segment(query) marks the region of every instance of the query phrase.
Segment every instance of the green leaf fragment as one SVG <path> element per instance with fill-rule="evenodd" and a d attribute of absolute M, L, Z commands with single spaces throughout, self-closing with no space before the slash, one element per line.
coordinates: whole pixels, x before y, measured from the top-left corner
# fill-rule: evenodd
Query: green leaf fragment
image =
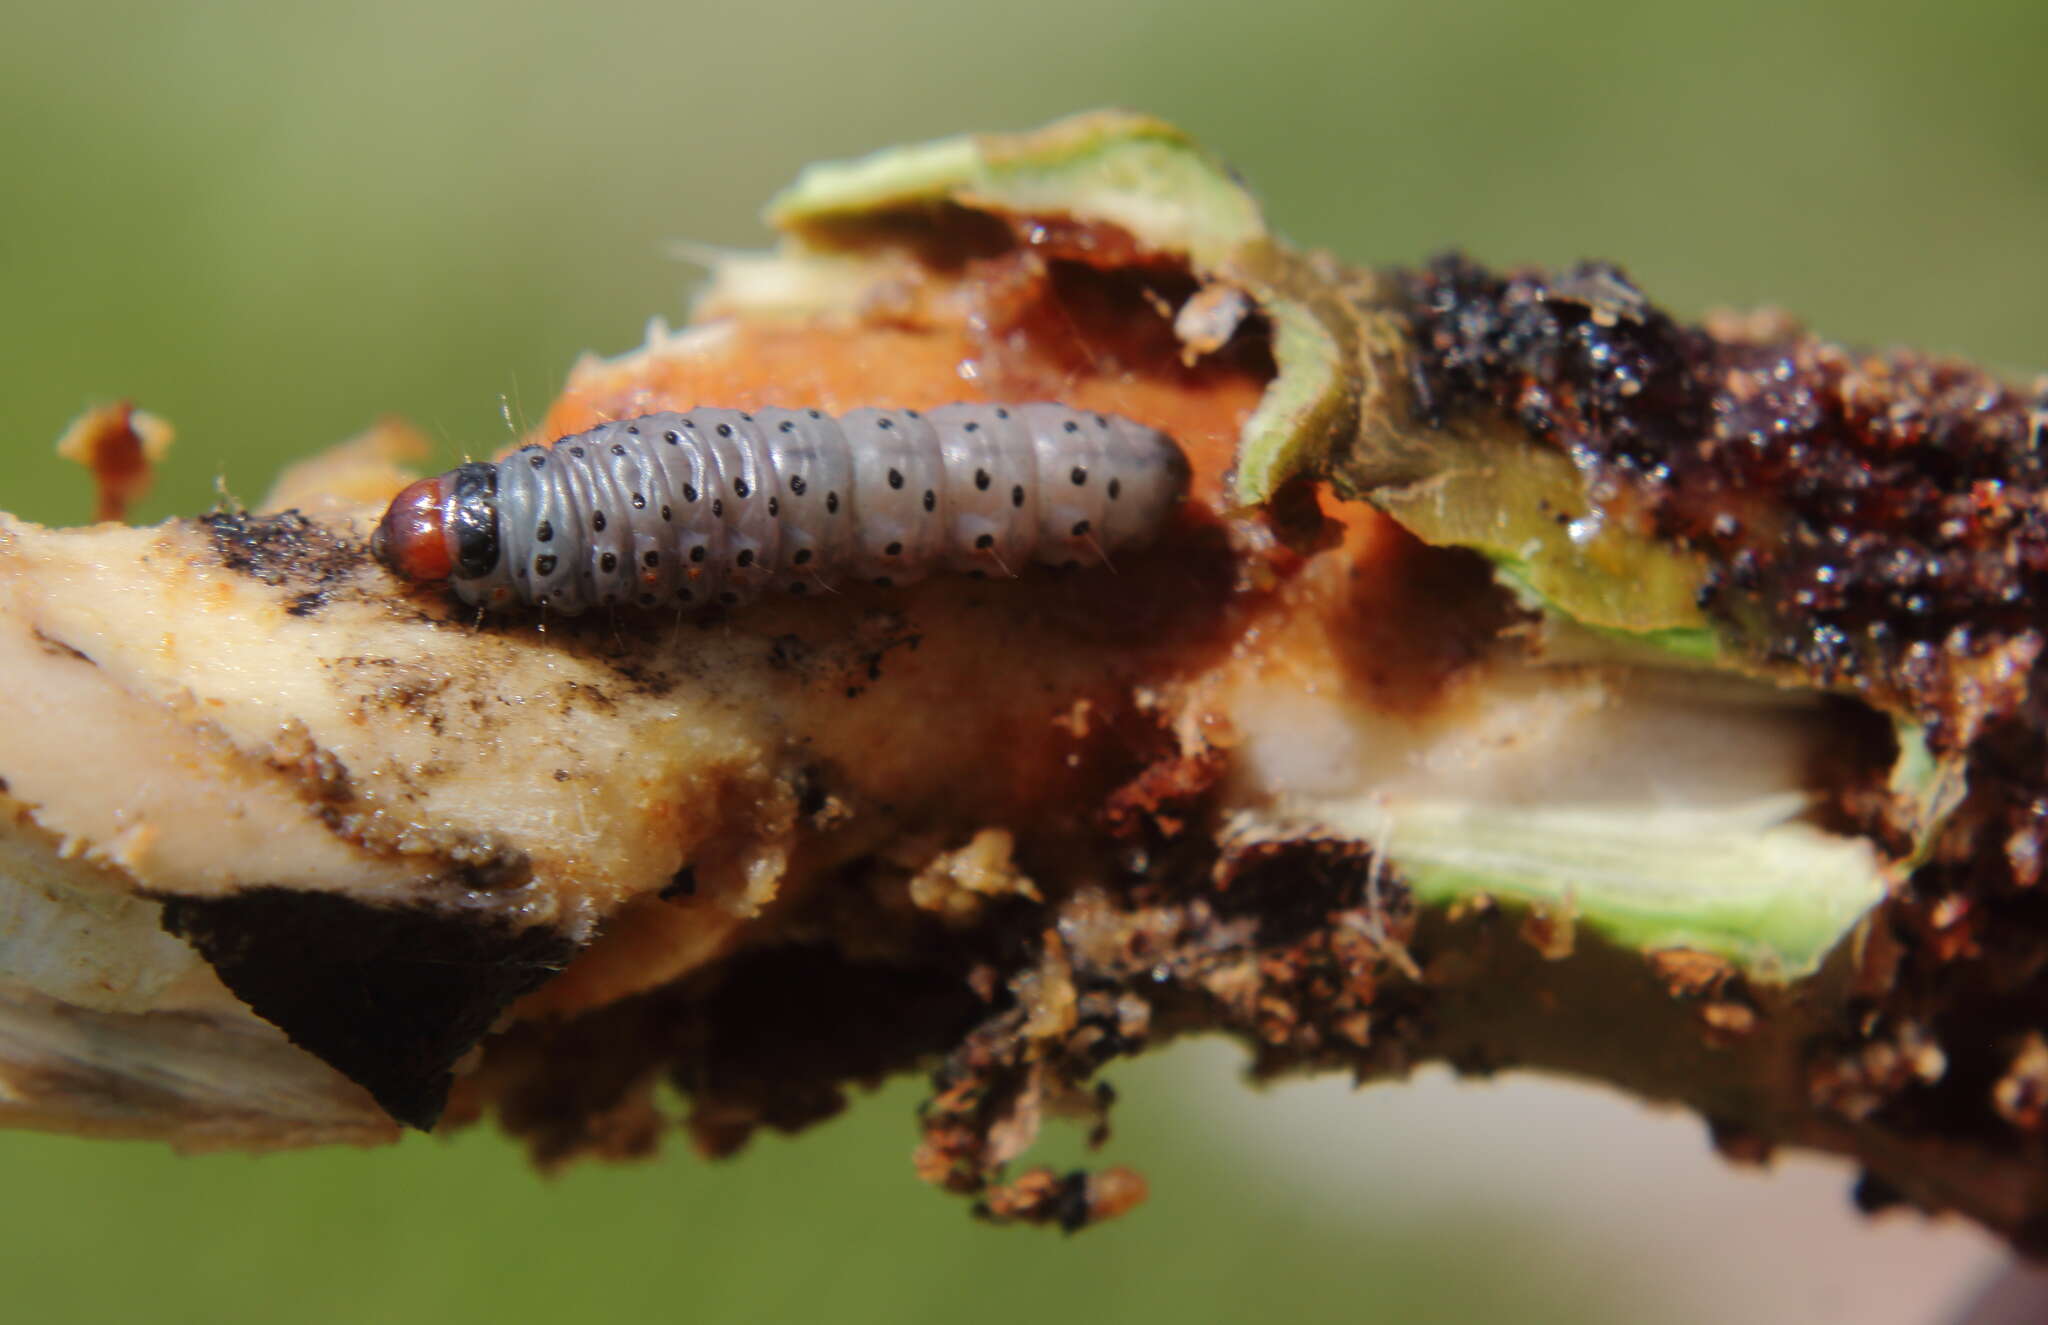
<path fill-rule="evenodd" d="M 1442 435 L 1437 472 L 1424 480 L 1374 489 L 1371 499 L 1427 543 L 1474 548 L 1488 558 L 1511 582 L 1543 606 L 1588 627 L 1675 645 L 1690 656 L 1715 656 L 1712 629 L 1696 603 L 1705 568 L 1697 558 L 1636 533 L 1594 509 L 1584 494 L 1582 478 L 1567 457 L 1514 439 L 1446 432 Z"/>
<path fill-rule="evenodd" d="M 1446 800 L 1363 808 L 1350 813 L 1325 806 L 1322 817 L 1330 828 L 1354 833 L 1384 851 L 1390 866 L 1424 905 L 1444 905 L 1482 894 L 1510 903 L 1537 904 L 1559 911 L 1617 943 L 1646 950 L 1685 946 L 1733 960 L 1760 978 L 1792 979 L 1808 974 L 1884 893 L 1885 873 L 1871 842 L 1832 835 L 1799 821 L 1808 798 L 1786 793 L 1735 805 L 1618 811 L 1575 805 L 1469 805 Z"/>
<path fill-rule="evenodd" d="M 1308 306 L 1289 300 L 1269 300 L 1264 306 L 1272 327 L 1274 355 L 1278 371 L 1239 435 L 1234 489 L 1246 506 L 1268 498 L 1287 478 L 1319 463 L 1332 435 L 1349 417 L 1342 395 L 1331 390 L 1332 383 L 1341 380 L 1342 349 L 1338 340 Z"/>
<path fill-rule="evenodd" d="M 1001 214 L 1062 216 L 1117 224 L 1155 251 L 1185 254 L 1198 270 L 1227 265 L 1240 245 L 1264 241 L 1268 232 L 1256 201 L 1219 160 L 1197 146 L 1188 135 L 1159 119 L 1125 112 L 1105 111 L 1072 117 L 1036 131 L 1011 135 L 974 135 L 891 149 L 851 162 L 814 164 L 768 206 L 767 219 L 775 228 L 805 236 L 835 221 L 946 202 Z"/>

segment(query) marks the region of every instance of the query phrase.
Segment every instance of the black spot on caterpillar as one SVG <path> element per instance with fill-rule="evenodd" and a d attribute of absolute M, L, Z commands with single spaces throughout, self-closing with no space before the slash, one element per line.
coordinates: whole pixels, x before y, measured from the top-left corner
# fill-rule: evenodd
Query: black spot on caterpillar
<path fill-rule="evenodd" d="M 543 448 L 529 445 L 499 464 L 471 464 L 412 485 L 395 498 L 372 540 L 372 552 L 393 573 L 414 581 L 449 581 L 463 601 L 493 609 L 533 606 L 569 616 L 603 604 L 707 606 L 744 603 L 771 589 L 804 595 L 844 579 L 904 586 L 940 569 L 1012 576 L 1026 563 L 1097 565 L 1111 552 L 1153 539 L 1186 492 L 1189 469 L 1180 447 L 1165 434 L 1127 419 L 1041 404 L 953 404 L 932 410 L 859 409 L 834 420 L 814 410 L 706 408 L 614 421 Z M 699 495 L 716 491 L 732 499 L 699 503 Z"/>

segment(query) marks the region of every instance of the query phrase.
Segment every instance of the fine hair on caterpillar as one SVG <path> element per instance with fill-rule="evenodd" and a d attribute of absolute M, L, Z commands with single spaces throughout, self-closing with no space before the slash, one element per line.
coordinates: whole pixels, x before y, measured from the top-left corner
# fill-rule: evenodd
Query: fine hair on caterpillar
<path fill-rule="evenodd" d="M 528 445 L 499 462 L 469 464 L 409 486 L 393 500 L 372 539 L 372 552 L 394 574 L 419 582 L 448 581 L 462 601 L 491 611 L 530 607 L 570 616 L 601 605 L 708 607 L 741 605 L 770 590 L 803 596 L 845 580 L 907 586 L 937 569 L 1009 577 L 1029 562 L 1090 566 L 1155 537 L 1187 491 L 1189 465 L 1173 438 L 1123 417 L 1043 403 L 946 405 L 932 410 L 865 408 L 834 417 L 813 409 L 693 409 L 612 421 L 544 447 Z"/>

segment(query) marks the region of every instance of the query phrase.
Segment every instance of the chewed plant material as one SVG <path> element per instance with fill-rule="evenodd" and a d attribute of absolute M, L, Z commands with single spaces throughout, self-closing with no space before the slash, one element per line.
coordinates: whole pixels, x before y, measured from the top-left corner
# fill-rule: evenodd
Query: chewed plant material
<path fill-rule="evenodd" d="M 915 583 L 935 568 L 1008 577 L 1031 561 L 1071 566 L 1100 564 L 1114 551 L 1148 542 L 1186 494 L 1188 463 L 1172 439 L 1128 419 L 1050 404 L 952 404 L 931 410 L 865 408 L 835 419 L 816 409 L 698 409 L 619 420 L 558 441 L 552 448 L 526 447 L 499 464 L 474 464 L 410 486 L 395 499 L 371 540 L 378 559 L 408 580 L 451 582 L 464 601 L 495 609 L 522 604 L 574 616 L 594 604 L 735 606 L 774 588 L 799 597 L 852 577 L 886 587 Z"/>
<path fill-rule="evenodd" d="M 1296 252 L 1270 235 L 1239 179 L 1168 125 L 1098 114 L 1025 135 L 955 140 L 811 172 L 773 207 L 779 249 L 719 261 L 693 324 L 572 369 L 533 446 L 420 481 L 417 438 L 393 425 L 292 470 L 260 508 L 141 528 L 0 523 L 0 1122 L 243 1148 L 375 1140 L 495 1119 L 544 1164 L 643 1155 L 680 1133 L 714 1156 L 832 1115 L 850 1089 L 900 1071 L 931 1074 L 914 1169 L 993 1219 L 1075 1226 L 1127 1212 L 1148 1188 L 1127 1170 L 1050 1171 L 1029 1158 L 1044 1120 L 1079 1118 L 1101 1142 L 1116 1061 L 1190 1034 L 1234 1036 L 1260 1076 L 1310 1069 L 1396 1079 L 1421 1062 L 1566 1072 L 1699 1111 L 1730 1155 L 1808 1146 L 1864 1165 L 1863 1199 L 1962 1211 L 2024 1247 L 2048 1251 L 2048 911 L 2038 894 L 2048 830 L 2048 664 L 2040 395 L 1911 352 L 1859 357 L 1785 324 L 1682 323 L 1609 267 L 1500 276 L 1460 260 L 1382 273 Z"/>

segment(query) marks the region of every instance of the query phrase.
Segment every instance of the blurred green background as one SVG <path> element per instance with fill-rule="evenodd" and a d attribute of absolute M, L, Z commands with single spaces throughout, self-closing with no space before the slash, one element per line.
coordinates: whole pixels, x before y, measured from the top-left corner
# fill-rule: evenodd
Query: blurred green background
<path fill-rule="evenodd" d="M 536 419 L 577 353 L 630 348 L 650 314 L 682 315 L 693 273 L 664 254 L 670 239 L 758 245 L 757 207 L 805 162 L 970 129 L 1025 127 L 1089 105 L 1122 104 L 1177 120 L 1241 167 L 1285 234 L 1364 261 L 1409 261 L 1454 244 L 1498 263 L 1611 256 L 1677 310 L 1771 301 L 1851 341 L 1923 343 L 2023 373 L 2048 366 L 2048 7 L 2026 0 L 1986 5 L 1245 4 L 1232 0 L 1042 0 L 1029 6 L 459 3 L 364 0 L 351 6 L 6 4 L 0 45 L 0 508 L 54 523 L 84 518 L 88 484 L 49 452 L 62 426 L 88 403 L 125 396 L 172 420 L 181 436 L 143 518 L 206 508 L 217 485 L 254 500 L 280 464 L 397 413 L 426 427 L 449 459 L 503 440 L 502 399 L 521 422 Z M 0 1134 L 0 1298 L 12 1320 L 503 1320 L 564 1308 L 596 1318 L 747 1320 L 1713 1319 L 1712 1307 L 1658 1299 L 1654 1276 L 1561 1224 L 1518 1217 L 1502 1164 L 1500 1207 L 1417 1199 L 1428 1156 L 1339 1208 L 1302 1199 L 1316 1163 L 1279 1164 L 1254 1135 L 1192 1123 L 1229 1072 L 1172 1056 L 1114 1073 L 1128 1098 L 1111 1158 L 1149 1169 L 1155 1201 L 1126 1222 L 1072 1240 L 978 1227 L 909 1172 L 915 1083 L 896 1085 L 819 1132 L 707 1167 L 678 1147 L 655 1164 L 537 1179 L 501 1141 L 482 1133 L 377 1152 L 178 1160 L 155 1148 Z M 1385 1091 L 1349 1101 L 1352 1136 L 1372 1135 Z"/>

